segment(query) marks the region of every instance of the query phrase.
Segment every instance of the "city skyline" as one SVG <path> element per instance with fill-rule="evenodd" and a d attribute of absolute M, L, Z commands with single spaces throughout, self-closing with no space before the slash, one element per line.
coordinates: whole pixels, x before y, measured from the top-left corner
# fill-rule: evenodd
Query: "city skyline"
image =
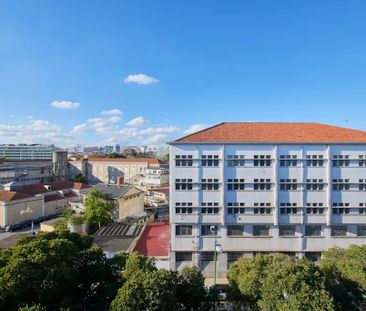
<path fill-rule="evenodd" d="M 85 1 L 56 3 L 48 1 L 38 1 L 37 6 L 27 1 L 1 1 L 0 6 L 0 100 L 1 105 L 0 126 L 0 143 L 52 143 L 62 147 L 69 147 L 77 144 L 103 146 L 117 143 L 123 145 L 160 145 L 197 130 L 225 121 L 238 121 L 317 122 L 364 130 L 365 98 L 365 31 L 366 23 L 363 14 L 366 4 L 358 1 L 309 1 L 294 6 L 290 1 L 252 3 L 246 2 L 234 2 L 227 4 L 205 1 L 187 1 L 183 3 L 162 1 L 152 3 L 148 1 L 96 3 Z"/>

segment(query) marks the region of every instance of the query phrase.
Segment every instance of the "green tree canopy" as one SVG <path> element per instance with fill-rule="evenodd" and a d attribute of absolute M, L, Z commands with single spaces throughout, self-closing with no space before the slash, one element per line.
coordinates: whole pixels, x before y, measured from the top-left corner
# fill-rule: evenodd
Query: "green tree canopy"
<path fill-rule="evenodd" d="M 106 200 L 101 193 L 94 189 L 88 193 L 85 202 L 85 218 L 89 223 L 94 224 L 99 226 L 99 229 L 103 225 L 109 222 L 112 218 L 112 212 L 115 208 L 115 201 Z"/>

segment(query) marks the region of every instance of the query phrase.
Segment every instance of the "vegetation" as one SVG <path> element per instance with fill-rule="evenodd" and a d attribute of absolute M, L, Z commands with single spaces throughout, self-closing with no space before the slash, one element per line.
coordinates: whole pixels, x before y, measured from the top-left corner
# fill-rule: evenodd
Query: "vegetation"
<path fill-rule="evenodd" d="M 91 190 L 88 194 L 85 201 L 85 219 L 91 224 L 98 225 L 99 228 L 103 225 L 111 221 L 112 217 L 112 213 L 115 208 L 115 204 L 114 201 L 106 200 L 101 193 L 96 190 Z"/>
<path fill-rule="evenodd" d="M 180 272 L 157 269 L 153 258 L 144 257 L 136 253 L 119 255 L 111 259 L 107 259 L 100 248 L 95 245 L 92 237 L 63 230 L 50 233 L 40 233 L 35 236 L 28 236 L 20 240 L 15 247 L 0 251 L 0 310 L 45 311 L 54 310 L 58 311 L 101 310 L 121 311 L 140 310 L 151 310 L 204 311 L 213 310 L 213 293 L 204 287 L 204 279 L 200 271 L 195 267 L 186 267 Z M 231 309 L 252 311 L 267 310 L 281 311 L 344 310 L 365 310 L 366 262 L 366 246 L 352 246 L 348 249 L 334 248 L 324 253 L 319 265 L 315 265 L 310 261 L 278 254 L 272 255 L 258 255 L 253 258 L 240 258 L 235 264 L 231 265 L 228 273 L 229 285 L 228 298 L 232 304 Z"/>
<path fill-rule="evenodd" d="M 86 178 L 80 173 L 76 175 L 75 176 L 73 180 L 74 182 L 85 183 L 86 183 Z"/>

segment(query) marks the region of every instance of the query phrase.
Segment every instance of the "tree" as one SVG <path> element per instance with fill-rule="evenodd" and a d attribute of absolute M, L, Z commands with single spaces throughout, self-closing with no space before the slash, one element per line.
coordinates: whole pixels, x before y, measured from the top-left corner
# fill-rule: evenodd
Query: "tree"
<path fill-rule="evenodd" d="M 326 275 L 327 286 L 334 298 L 337 310 L 366 310 L 366 304 L 365 298 L 366 292 L 366 245 L 359 246 L 352 245 L 348 249 L 344 249 L 336 247 L 324 252 L 319 264 L 320 268 Z"/>
<path fill-rule="evenodd" d="M 74 182 L 85 183 L 86 183 L 86 178 L 80 173 L 76 175 L 75 176 L 73 180 Z"/>
<path fill-rule="evenodd" d="M 85 214 L 85 218 L 89 223 L 98 225 L 99 229 L 103 225 L 109 222 L 112 218 L 112 212 L 115 208 L 115 204 L 114 201 L 110 201 L 105 199 L 101 193 L 93 189 L 88 194 L 85 201 L 85 208 L 86 206 Z"/>
<path fill-rule="evenodd" d="M 242 258 L 230 267 L 228 274 L 229 284 L 229 299 L 241 307 L 251 310 L 310 310 L 333 310 L 333 301 L 326 289 L 324 276 L 314 264 L 307 260 L 294 258 L 284 255 L 277 254 L 275 255 L 258 255 L 253 258 Z"/>

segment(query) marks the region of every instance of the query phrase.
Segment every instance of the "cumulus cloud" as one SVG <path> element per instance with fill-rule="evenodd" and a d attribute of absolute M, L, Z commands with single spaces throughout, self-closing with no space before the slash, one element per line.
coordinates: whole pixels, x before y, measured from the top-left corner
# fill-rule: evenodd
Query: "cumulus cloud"
<path fill-rule="evenodd" d="M 127 76 L 124 80 L 124 83 L 135 83 L 141 85 L 146 85 L 150 84 L 159 83 L 159 80 L 155 78 L 142 73 L 138 74 L 131 74 Z"/>
<path fill-rule="evenodd" d="M 79 108 L 80 104 L 80 103 L 68 101 L 59 101 L 55 100 L 57 101 L 53 101 L 50 105 L 55 108 L 60 109 L 66 109 L 70 110 L 71 109 L 75 109 Z"/>
<path fill-rule="evenodd" d="M 179 130 L 179 128 L 175 126 L 169 126 L 165 127 L 151 127 L 144 129 L 140 131 L 141 135 L 148 135 L 165 134 L 169 134 L 180 131 Z"/>
<path fill-rule="evenodd" d="M 145 124 L 146 122 L 146 120 L 141 116 L 142 117 L 138 117 L 133 119 L 128 122 L 127 123 L 128 126 L 141 126 Z"/>
<path fill-rule="evenodd" d="M 124 113 L 120 110 L 118 109 L 113 109 L 109 110 L 103 110 L 101 113 L 101 114 L 110 116 L 111 115 L 121 115 Z"/>
<path fill-rule="evenodd" d="M 164 143 L 168 141 L 167 135 L 163 134 L 159 134 L 149 137 L 143 141 L 143 144 L 150 145 L 159 145 Z"/>
<path fill-rule="evenodd" d="M 71 133 L 75 135 L 79 135 L 87 130 L 87 124 L 85 123 L 84 123 L 74 126 L 71 132 Z"/>
<path fill-rule="evenodd" d="M 183 131 L 184 134 L 188 135 L 199 131 L 204 129 L 208 127 L 210 125 L 204 124 L 193 124 L 195 125 L 191 125 L 188 129 Z"/>

